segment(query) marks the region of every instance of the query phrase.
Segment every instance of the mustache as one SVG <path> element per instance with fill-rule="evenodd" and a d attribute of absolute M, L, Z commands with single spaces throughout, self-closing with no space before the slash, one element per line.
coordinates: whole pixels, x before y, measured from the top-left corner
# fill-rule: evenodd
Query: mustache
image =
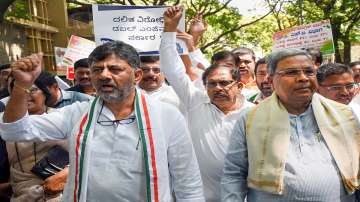
<path fill-rule="evenodd" d="M 158 81 L 158 78 L 149 76 L 150 77 L 143 77 L 142 80 L 147 81 Z"/>
<path fill-rule="evenodd" d="M 101 81 L 101 80 L 97 82 L 97 86 L 105 86 L 103 85 L 109 86 L 116 87 L 116 84 L 114 82 L 110 81 L 105 81 L 107 80 L 103 81 Z"/>
<path fill-rule="evenodd" d="M 309 84 L 299 84 L 301 85 L 297 85 L 295 88 L 295 90 L 304 89 L 305 88 L 309 88 L 312 86 Z"/>
<path fill-rule="evenodd" d="M 214 97 L 229 97 L 227 93 L 221 91 L 217 91 L 219 92 L 214 93 Z"/>
<path fill-rule="evenodd" d="M 79 80 L 81 81 L 90 81 L 90 78 L 83 78 L 81 79 Z"/>
<path fill-rule="evenodd" d="M 259 84 L 261 85 L 260 86 L 263 88 L 271 88 L 271 84 L 267 82 L 263 82 Z"/>

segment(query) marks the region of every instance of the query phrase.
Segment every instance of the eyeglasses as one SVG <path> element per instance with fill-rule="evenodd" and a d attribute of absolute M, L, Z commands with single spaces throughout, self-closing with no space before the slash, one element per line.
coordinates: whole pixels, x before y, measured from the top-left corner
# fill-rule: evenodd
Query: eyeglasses
<path fill-rule="evenodd" d="M 149 73 L 151 71 L 156 74 L 160 73 L 160 68 L 158 67 L 140 67 L 141 70 L 145 73 Z"/>
<path fill-rule="evenodd" d="M 347 91 L 352 92 L 358 89 L 359 85 L 358 83 L 349 83 L 351 84 L 341 85 L 335 85 L 327 86 L 319 85 L 322 86 L 328 90 L 331 91 L 340 91 L 344 89 L 344 87 Z"/>
<path fill-rule="evenodd" d="M 220 81 L 210 81 L 206 83 L 206 87 L 209 88 L 213 88 L 217 87 L 218 84 L 221 88 L 229 87 L 228 86 L 234 83 L 236 82 L 233 80 L 222 80 Z"/>
<path fill-rule="evenodd" d="M 316 70 L 314 68 L 308 67 L 310 68 L 293 68 L 282 70 L 274 73 L 277 74 L 278 74 L 282 76 L 291 77 L 297 77 L 301 75 L 301 73 L 308 77 L 315 77 L 316 75 Z"/>
<path fill-rule="evenodd" d="M 134 122 L 136 117 L 135 116 L 135 115 L 128 117 L 130 118 L 117 120 L 104 121 L 100 121 L 100 116 L 102 112 L 104 105 L 104 103 L 102 103 L 102 104 L 99 114 L 97 118 L 97 123 L 103 126 L 110 126 L 122 124 L 123 125 L 130 124 Z"/>

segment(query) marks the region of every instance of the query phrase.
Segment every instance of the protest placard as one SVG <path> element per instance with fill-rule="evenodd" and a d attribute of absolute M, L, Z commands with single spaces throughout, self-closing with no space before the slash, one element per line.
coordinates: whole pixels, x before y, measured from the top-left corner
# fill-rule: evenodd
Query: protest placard
<path fill-rule="evenodd" d="M 55 46 L 54 48 L 55 58 L 56 70 L 56 74 L 61 76 L 66 75 L 67 69 L 66 70 L 66 65 L 63 65 L 62 61 L 66 51 L 66 48 L 58 47 Z"/>
<path fill-rule="evenodd" d="M 97 45 L 99 45 L 109 41 L 119 40 L 131 45 L 136 48 L 140 55 L 155 55 L 159 54 L 159 49 L 161 38 L 161 34 L 164 28 L 163 21 L 164 21 L 163 14 L 167 7 L 159 6 L 128 6 L 106 5 L 92 5 L 93 13 L 93 17 L 95 41 Z M 187 54 L 188 51 L 184 42 L 178 39 L 177 46 L 179 54 Z M 180 31 L 185 31 L 185 12 L 181 19 L 178 27 Z"/>
<path fill-rule="evenodd" d="M 310 48 L 312 49 L 319 50 L 324 54 L 333 54 L 335 51 L 333 43 L 333 39 L 332 34 L 331 25 L 329 20 L 324 20 L 315 23 L 307 24 L 290 28 L 278 32 L 273 35 L 273 52 L 280 49 L 291 48 L 301 48 L 306 49 Z"/>
<path fill-rule="evenodd" d="M 66 78 L 69 80 L 74 80 L 75 76 L 75 70 L 73 66 L 68 66 L 67 69 Z"/>
<path fill-rule="evenodd" d="M 84 38 L 73 35 L 72 35 L 68 43 L 68 45 L 65 53 L 63 59 L 63 64 L 67 66 L 73 66 L 74 63 L 78 60 L 83 58 L 87 58 L 92 51 L 96 47 L 95 42 L 92 41 Z"/>

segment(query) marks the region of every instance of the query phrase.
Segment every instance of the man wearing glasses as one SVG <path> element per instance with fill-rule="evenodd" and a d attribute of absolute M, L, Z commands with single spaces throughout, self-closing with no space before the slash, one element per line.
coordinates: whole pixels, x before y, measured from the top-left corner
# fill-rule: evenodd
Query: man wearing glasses
<path fill-rule="evenodd" d="M 327 98 L 338 102 L 347 105 L 351 102 L 353 98 L 356 94 L 358 89 L 358 83 L 354 82 L 353 72 L 350 67 L 342 64 L 336 63 L 329 63 L 327 64 L 321 65 L 317 71 L 318 90 L 319 94 L 320 94 Z"/>
<path fill-rule="evenodd" d="M 41 70 L 42 54 L 35 54 L 19 60 L 12 64 L 12 72 L 15 82 L 10 99 L 3 114 L 0 118 L 0 134 L 8 141 L 42 141 L 68 138 L 69 144 L 69 153 L 70 161 L 69 174 L 62 201 L 72 201 L 76 202 L 97 201 L 167 202 L 172 201 L 172 192 L 178 202 L 192 201 L 197 202 L 204 202 L 202 183 L 198 165 L 184 117 L 171 105 L 164 103 L 160 105 L 135 88 L 136 84 L 141 78 L 142 73 L 139 69 L 140 63 L 138 54 L 132 46 L 119 41 L 112 41 L 96 47 L 88 57 L 91 71 L 91 81 L 98 95 L 94 100 L 86 102 L 77 102 L 48 114 L 28 117 L 26 99 L 29 89 Z"/>
<path fill-rule="evenodd" d="M 142 72 L 142 78 L 139 83 L 138 86 L 143 90 L 151 97 L 159 100 L 173 105 L 179 109 L 180 103 L 179 99 L 174 91 L 171 86 L 169 86 L 165 83 L 165 79 L 163 75 L 160 70 L 160 65 L 159 56 L 140 56 L 140 61 L 141 63 L 140 68 Z"/>
<path fill-rule="evenodd" d="M 203 74 L 202 78 L 206 91 L 197 88 L 186 74 L 184 65 L 176 50 L 176 29 L 183 10 L 179 7 L 171 7 L 164 13 L 164 29 L 160 49 L 160 65 L 164 74 L 184 105 L 187 113 L 189 127 L 204 184 L 205 197 L 208 202 L 220 201 L 220 181 L 222 174 L 223 161 L 228 143 L 230 138 L 230 134 L 240 112 L 245 108 L 252 104 L 246 101 L 243 103 L 238 97 L 239 92 L 241 92 L 242 86 L 239 74 L 235 67 L 232 68 L 218 64 L 214 64 L 207 68 Z"/>
<path fill-rule="evenodd" d="M 274 202 L 281 201 L 355 201 L 355 192 L 359 184 L 358 174 L 359 170 L 359 150 L 358 146 L 360 133 L 359 124 L 348 106 L 330 100 L 316 93 L 316 71 L 310 56 L 307 52 L 296 49 L 284 49 L 270 55 L 268 61 L 269 78 L 274 88 L 274 93 L 255 107 L 250 109 L 241 115 L 234 129 L 226 156 L 222 181 L 222 201 L 247 201 L 255 202 L 260 201 Z"/>

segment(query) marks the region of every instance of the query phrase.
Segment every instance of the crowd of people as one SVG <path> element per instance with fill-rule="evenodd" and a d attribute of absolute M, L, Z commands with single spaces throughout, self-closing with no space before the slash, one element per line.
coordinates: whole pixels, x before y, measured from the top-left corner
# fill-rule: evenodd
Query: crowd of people
<path fill-rule="evenodd" d="M 177 28 L 183 12 L 182 7 L 174 6 L 167 9 L 164 14 L 164 31 L 161 35 L 160 56 L 139 56 L 135 48 L 121 41 L 107 42 L 95 48 L 89 56 L 75 62 L 75 86 L 64 90 L 54 75 L 42 71 L 42 53 L 33 54 L 1 67 L 0 82 L 0 201 L 81 201 L 161 201 L 198 202 L 267 201 L 332 201 L 351 202 L 360 201 L 359 189 L 360 153 L 360 97 L 358 90 L 360 79 L 360 60 L 349 64 L 323 63 L 320 53 L 313 50 L 283 49 L 258 60 L 251 49 L 243 47 L 215 53 L 209 61 L 197 47 L 199 40 L 208 27 L 199 14 L 191 21 L 189 33 L 180 32 Z M 184 40 L 190 54 L 178 55 L 176 38 Z"/>

